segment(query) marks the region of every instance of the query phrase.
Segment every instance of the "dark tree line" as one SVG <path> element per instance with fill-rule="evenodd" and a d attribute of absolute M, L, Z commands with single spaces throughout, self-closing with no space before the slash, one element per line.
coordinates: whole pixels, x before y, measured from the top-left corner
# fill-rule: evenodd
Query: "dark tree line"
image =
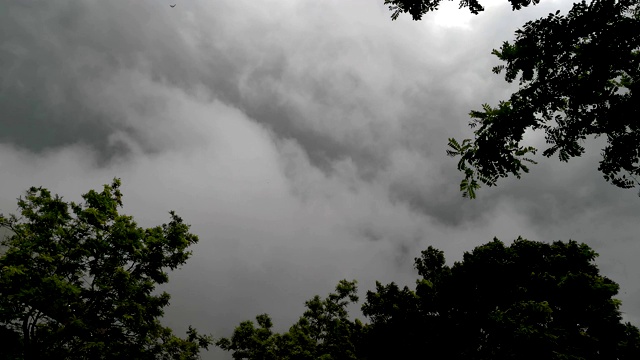
<path fill-rule="evenodd" d="M 343 280 L 337 286 L 335 291 L 323 299 L 318 296 L 306 302 L 307 310 L 286 333 L 273 333 L 271 319 L 265 313 L 256 317 L 256 323 L 249 321 L 242 322 L 230 337 L 217 340 L 216 345 L 232 353 L 234 359 L 327 359 L 404 359 L 413 358 L 495 360 L 506 359 L 584 359 L 640 359 L 640 333 L 638 328 L 621 320 L 620 301 L 614 298 L 618 291 L 618 284 L 600 274 L 594 262 L 596 253 L 586 245 L 574 241 L 547 243 L 530 241 L 520 238 L 508 246 L 496 239 L 465 254 L 463 260 L 447 267 L 443 252 L 430 247 L 414 262 L 419 277 L 414 288 L 377 283 L 375 291 L 368 291 L 361 309 L 368 321 L 351 320 L 346 310 L 347 305 L 358 301 L 356 282 Z"/>
<path fill-rule="evenodd" d="M 424 357 L 463 359 L 640 359 L 640 334 L 635 326 L 621 321 L 620 302 L 614 298 L 619 285 L 600 274 L 594 262 L 596 253 L 587 246 L 573 241 L 548 244 L 518 238 L 509 247 L 497 240 L 476 248 L 451 266 L 446 265 L 443 252 L 430 247 L 414 262 L 419 277 L 414 288 L 377 283 L 374 291 L 367 292 L 361 308 L 366 322 L 350 318 L 348 307 L 358 301 L 356 281 L 341 281 L 333 292 L 323 299 L 318 295 L 306 302 L 306 312 L 284 333 L 274 333 L 271 319 L 265 314 L 240 324 L 229 338 L 219 338 L 215 345 L 232 352 L 235 359 L 378 359 Z M 185 263 L 191 253 L 187 249 L 198 240 L 181 218 L 171 211 L 169 223 L 151 228 L 140 228 L 131 217 L 118 213 L 122 203 L 119 179 L 99 191 L 90 191 L 83 196 L 83 203 L 67 202 L 43 188 L 31 188 L 18 200 L 19 215 L 0 216 L 0 226 L 10 232 L 0 243 L 0 335 L 3 339 L 0 359 L 196 359 L 213 341 L 190 327 L 185 337 L 179 337 L 159 322 L 170 295 L 155 291 L 157 285 L 168 282 L 168 271 Z"/>

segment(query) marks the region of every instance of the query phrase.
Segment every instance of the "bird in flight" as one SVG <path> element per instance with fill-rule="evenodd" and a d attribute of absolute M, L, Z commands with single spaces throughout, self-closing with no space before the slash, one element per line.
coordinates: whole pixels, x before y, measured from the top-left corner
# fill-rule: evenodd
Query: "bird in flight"
<path fill-rule="evenodd" d="M 173 8 L 177 5 L 175 4 L 169 6 L 172 8 Z"/>

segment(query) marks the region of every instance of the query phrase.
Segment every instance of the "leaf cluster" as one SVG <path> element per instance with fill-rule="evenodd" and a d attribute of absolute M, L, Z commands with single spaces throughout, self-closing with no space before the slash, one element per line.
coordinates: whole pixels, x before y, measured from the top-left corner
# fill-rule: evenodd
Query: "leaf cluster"
<path fill-rule="evenodd" d="M 186 249 L 198 241 L 197 236 L 189 232 L 189 226 L 172 211 L 169 223 L 146 229 L 138 226 L 130 216 L 119 214 L 118 210 L 122 205 L 121 180 L 115 179 L 100 192 L 92 190 L 83 195 L 84 203 L 67 202 L 42 187 L 32 187 L 18 201 L 19 215 L 0 216 L 0 227 L 10 230 L 10 235 L 0 241 L 4 251 L 0 256 L 0 329 L 5 336 L 16 340 L 7 351 L 13 353 L 10 357 L 23 359 L 46 358 L 84 359 L 88 358 L 187 359 L 196 358 L 200 348 L 206 348 L 211 340 L 190 328 L 186 339 L 177 338 L 169 328 L 162 326 L 159 320 L 170 299 L 169 293 L 156 291 L 156 286 L 168 282 L 168 271 L 183 265 L 192 253 Z"/>
<path fill-rule="evenodd" d="M 607 144 L 603 150 L 599 168 L 606 180 L 620 188 L 630 188 L 640 184 L 636 179 L 640 174 L 640 100 L 638 96 L 640 80 L 640 21 L 638 0 L 595 0 L 575 3 L 565 16 L 558 11 L 538 20 L 528 22 L 516 32 L 516 39 L 512 42 L 504 42 L 501 48 L 492 53 L 506 63 L 493 68 L 494 73 L 504 73 L 508 83 L 518 80 L 520 87 L 508 101 L 501 101 L 496 108 L 486 104 L 479 110 L 470 112 L 475 137 L 460 142 L 450 138 L 448 155 L 459 157 L 458 169 L 466 175 L 460 186 L 464 195 L 473 198 L 480 182 L 492 187 L 499 178 L 511 175 L 518 177 L 529 170 L 522 162 L 536 163 L 527 155 L 536 153 L 536 148 L 521 145 L 526 130 L 543 130 L 549 147 L 541 154 L 547 157 L 555 155 L 564 162 L 585 152 L 583 144 L 587 138 L 606 136 Z"/>
<path fill-rule="evenodd" d="M 306 310 L 300 318 L 287 332 L 280 334 L 272 332 L 272 321 L 266 313 L 256 317 L 257 328 L 252 321 L 244 321 L 235 329 L 231 338 L 221 338 L 216 341 L 216 345 L 224 350 L 231 351 L 234 359 L 251 359 L 314 360 L 318 359 L 329 360 L 354 360 L 359 358 L 356 353 L 356 349 L 361 337 L 363 326 L 358 320 L 353 321 L 349 319 L 347 308 L 350 304 L 357 302 L 357 281 L 341 280 L 334 291 L 323 299 L 317 296 L 305 302 Z"/>
<path fill-rule="evenodd" d="M 432 11 L 436 11 L 443 0 L 385 0 L 384 4 L 389 6 L 389 10 L 392 12 L 391 19 L 395 20 L 403 13 L 409 13 L 414 21 L 421 20 L 423 15 Z M 467 7 L 470 12 L 476 15 L 485 10 L 478 0 L 460 0 L 459 4 L 459 8 Z M 530 5 L 537 5 L 541 0 L 508 0 L 512 5 L 513 10 L 519 10 Z"/>

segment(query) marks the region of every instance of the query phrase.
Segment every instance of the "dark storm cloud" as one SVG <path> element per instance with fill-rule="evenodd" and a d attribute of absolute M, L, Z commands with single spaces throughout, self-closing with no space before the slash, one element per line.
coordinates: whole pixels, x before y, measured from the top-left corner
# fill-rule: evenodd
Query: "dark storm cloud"
<path fill-rule="evenodd" d="M 497 192 L 484 188 L 480 200 L 470 203 L 460 198 L 456 187 L 461 175 L 455 170 L 455 161 L 444 156 L 447 137 L 468 136 L 467 113 L 482 103 L 507 98 L 509 86 L 488 70 L 495 62 L 488 52 L 510 36 L 530 13 L 511 13 L 506 7 L 473 19 L 483 30 L 483 34 L 457 29 L 438 30 L 427 22 L 389 21 L 386 13 L 381 17 L 340 17 L 332 8 L 303 3 L 267 14 L 252 3 L 180 4 L 190 16 L 153 1 L 130 2 L 30 1 L 3 1 L 0 17 L 0 35 L 3 129 L 0 141 L 38 151 L 79 142 L 95 147 L 103 160 L 132 151 L 127 143 L 109 140 L 116 132 L 127 132 L 145 152 L 163 152 L 163 143 L 146 140 L 142 129 L 124 112 L 97 107 L 96 90 L 118 71 L 142 71 L 154 82 L 174 86 L 190 93 L 203 84 L 212 97 L 231 105 L 272 130 L 276 137 L 293 139 L 300 145 L 313 165 L 330 174 L 336 161 L 349 160 L 355 166 L 358 176 L 368 182 L 387 181 L 389 197 L 449 227 L 485 219 L 501 201 L 515 199 L 535 223 L 554 223 L 557 214 L 577 215 L 594 205 L 616 202 L 598 190 L 599 181 L 589 182 L 593 196 L 577 198 L 560 185 L 549 188 L 546 173 L 555 171 L 548 166 L 518 182 L 508 182 Z M 390 174 L 396 170 L 392 153 L 406 151 L 425 161 L 401 176 Z M 134 96 L 137 112 L 156 115 L 162 105 L 140 96 Z M 594 171 L 585 167 L 571 173 L 584 181 L 583 171 Z M 286 19 L 290 13 L 305 19 L 302 23 Z M 543 15 L 555 5 L 533 11 Z M 543 203 L 527 199 L 548 199 Z"/>
<path fill-rule="evenodd" d="M 152 144 L 145 144 L 137 129 L 116 109 L 104 111 L 95 105 L 101 101 L 95 98 L 103 83 L 108 81 L 119 71 L 132 71 L 140 69 L 147 72 L 152 80 L 159 82 L 166 81 L 190 90 L 201 74 L 198 70 L 199 63 L 181 37 L 170 24 L 166 24 L 167 14 L 157 1 L 117 2 L 66 1 L 48 2 L 28 0 L 19 2 L 2 0 L 0 16 L 0 108 L 2 112 L 3 131 L 0 135 L 0 141 L 35 151 L 40 151 L 81 142 L 96 148 L 98 157 L 103 161 L 129 152 L 128 148 L 119 142 L 109 141 L 109 136 L 121 130 L 136 139 L 145 151 L 154 152 L 161 150 Z M 210 78 L 214 80 L 228 65 L 223 57 L 218 57 L 219 66 Z M 146 112 L 149 106 L 143 97 L 137 104 L 139 112 Z"/>
<path fill-rule="evenodd" d="M 215 41 L 201 48 L 201 58 L 193 57 L 174 29 L 162 23 L 168 18 L 154 2 L 101 4 L 76 1 L 49 2 L 33 1 L 6 1 L 1 7 L 6 10 L 0 13 L 0 76 L 2 83 L 0 98 L 4 128 L 0 140 L 36 151 L 82 142 L 97 148 L 101 157 L 108 159 L 123 148 L 116 148 L 107 140 L 117 129 L 136 134 L 127 124 L 128 119 L 119 119 L 116 114 L 95 110 L 87 96 L 92 90 L 90 85 L 107 80 L 118 70 L 138 68 L 146 64 L 151 77 L 159 81 L 163 80 L 190 91 L 194 84 L 204 83 L 216 97 L 242 108 L 258 120 L 269 124 L 279 135 L 295 138 L 301 143 L 308 144 L 309 152 L 318 164 L 345 153 L 342 146 L 326 136 L 304 131 L 293 126 L 297 114 L 279 99 L 265 94 L 264 98 L 243 100 L 238 89 L 238 75 L 248 61 L 239 59 L 247 55 L 216 47 Z M 251 74 L 253 85 L 265 78 L 277 80 L 278 69 L 268 65 L 258 68 Z M 274 58 L 269 62 L 281 67 L 287 65 L 283 58 Z"/>
<path fill-rule="evenodd" d="M 107 147 L 104 135 L 111 130 L 108 120 L 86 108 L 83 102 L 83 91 L 80 87 L 81 79 L 92 74 L 89 70 L 75 72 L 65 66 L 69 62 L 67 49 L 59 43 L 59 32 L 55 35 L 48 33 L 59 29 L 48 29 L 46 25 L 49 19 L 43 19 L 36 14 L 43 10 L 37 6 L 49 7 L 44 3 L 40 4 L 26 1 L 1 5 L 3 10 L 0 14 L 0 104 L 2 115 L 3 130 L 0 134 L 0 141 L 16 144 L 39 151 L 52 147 L 83 141 L 102 147 Z M 62 22 L 64 18 L 54 18 L 54 22 Z"/>
<path fill-rule="evenodd" d="M 86 14 L 91 11 L 86 3 L 69 1 L 56 3 L 36 1 L 3 1 L 0 17 L 0 76 L 1 80 L 0 107 L 2 114 L 3 131 L 0 135 L 0 140 L 36 151 L 82 142 L 98 148 L 105 157 L 109 157 L 122 150 L 110 146 L 107 138 L 116 124 L 108 115 L 102 114 L 87 106 L 86 84 L 107 77 L 119 64 L 120 59 L 113 49 L 96 37 L 100 32 L 91 33 L 95 28 L 86 23 Z M 114 42 L 121 40 L 114 36 Z"/>
<path fill-rule="evenodd" d="M 3 3 L 5 11 L 1 14 L 2 88 L 1 105 L 8 130 L 2 133 L 2 141 L 37 151 L 78 142 L 93 145 L 104 160 L 127 151 L 127 147 L 108 141 L 109 135 L 121 130 L 130 133 L 146 151 L 160 151 L 157 145 L 145 144 L 135 128 L 116 111 L 108 112 L 96 110 L 89 98 L 93 86 L 107 80 L 115 71 L 144 69 L 153 81 L 166 82 L 190 92 L 195 85 L 202 84 L 217 98 L 242 110 L 255 120 L 270 127 L 277 136 L 295 139 L 307 152 L 313 164 L 329 172 L 333 161 L 349 158 L 354 161 L 361 175 L 370 178 L 388 163 L 389 141 L 383 141 L 389 134 L 386 123 L 402 118 L 402 112 L 382 114 L 370 105 L 384 106 L 383 102 L 403 95 L 410 102 L 416 88 L 428 89 L 428 84 L 417 83 L 412 79 L 423 77 L 429 62 L 442 56 L 442 44 L 417 41 L 416 45 L 434 47 L 433 57 L 406 61 L 414 55 L 396 44 L 407 40 L 393 38 L 395 24 L 383 23 L 384 29 L 368 35 L 349 29 L 355 36 L 343 33 L 339 27 L 327 28 L 321 33 L 290 34 L 298 28 L 277 23 L 283 19 L 254 18 L 250 27 L 235 29 L 229 17 L 239 15 L 236 9 L 223 4 L 213 9 L 211 18 L 197 17 L 192 21 L 209 23 L 186 26 L 196 40 L 190 45 L 174 27 L 186 19 L 177 12 L 170 12 L 156 2 L 97 2 L 65 1 L 53 3 L 26 1 Z M 432 115 L 440 115 L 443 109 L 458 108 L 460 84 L 452 80 L 451 86 L 420 94 L 420 100 L 430 115 L 419 120 L 433 123 Z M 371 73 L 351 70 L 364 61 L 370 64 L 375 54 L 371 50 L 389 52 L 386 68 L 380 68 L 384 76 L 393 77 L 387 100 L 375 91 Z M 341 124 L 353 122 L 355 117 L 362 124 L 357 127 L 337 126 L 337 133 L 327 128 L 315 128 L 312 124 L 319 122 Z M 311 57 L 284 55 L 307 43 L 313 44 Z M 335 22 L 333 13 L 321 10 L 314 26 L 325 27 L 323 21 Z M 290 94 L 298 94 L 314 104 L 314 109 L 306 108 L 307 103 L 291 103 Z M 403 125 L 396 137 L 401 140 L 415 136 L 416 132 Z M 452 74 L 465 66 L 450 63 L 440 74 Z M 468 47 L 461 37 L 454 40 L 474 54 L 478 47 Z M 249 39 L 265 35 L 264 45 L 254 45 Z M 427 81 L 444 84 L 437 76 L 426 76 Z M 390 30 L 392 38 L 387 39 L 381 35 Z M 279 89 L 274 89 L 274 84 L 285 84 Z"/>

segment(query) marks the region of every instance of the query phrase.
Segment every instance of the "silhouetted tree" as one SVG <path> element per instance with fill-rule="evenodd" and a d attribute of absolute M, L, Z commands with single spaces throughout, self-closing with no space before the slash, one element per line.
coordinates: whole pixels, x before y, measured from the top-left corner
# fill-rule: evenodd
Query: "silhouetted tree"
<path fill-rule="evenodd" d="M 358 301 L 356 281 L 341 280 L 336 287 L 335 292 L 331 293 L 324 299 L 316 296 L 305 303 L 307 309 L 299 320 L 287 332 L 280 334 L 272 333 L 272 321 L 266 313 L 256 317 L 258 327 L 251 321 L 244 321 L 235 329 L 231 338 L 220 338 L 215 344 L 224 350 L 233 351 L 233 359 L 249 359 L 314 360 L 318 359 L 329 360 L 358 360 L 357 349 L 363 335 L 363 326 L 359 320 L 351 321 L 348 316 L 347 306 Z"/>
<path fill-rule="evenodd" d="M 492 360 L 501 359 L 635 359 L 640 355 L 639 333 L 636 327 L 621 322 L 620 301 L 613 298 L 617 293 L 619 285 L 600 274 L 593 261 L 597 254 L 585 244 L 556 242 L 552 244 L 530 241 L 519 238 L 509 247 L 496 239 L 465 254 L 463 260 L 450 267 L 445 265 L 443 253 L 430 247 L 416 261 L 416 268 L 422 278 L 418 280 L 415 291 L 405 288 L 400 292 L 395 284 L 384 286 L 378 284 L 375 292 L 369 292 L 362 312 L 371 319 L 367 359 L 383 359 L 393 355 L 393 350 L 388 347 L 389 343 L 399 344 L 392 349 L 401 349 L 403 356 L 431 356 L 436 358 Z"/>
<path fill-rule="evenodd" d="M 636 327 L 621 321 L 620 301 L 613 298 L 617 293 L 618 285 L 600 274 L 594 262 L 596 253 L 586 245 L 571 241 L 550 244 L 530 241 L 519 238 L 510 247 L 497 240 L 476 248 L 450 267 L 446 265 L 443 252 L 430 247 L 414 263 L 421 278 L 417 280 L 415 289 L 377 283 L 375 291 L 368 291 L 361 311 L 369 320 L 368 324 L 349 320 L 345 306 L 357 300 L 355 282 L 341 281 L 333 294 L 323 300 L 316 296 L 308 302 L 305 314 L 284 334 L 273 333 L 271 319 L 265 314 L 257 317 L 258 328 L 250 321 L 242 322 L 230 339 L 222 338 L 216 344 L 223 349 L 232 352 L 234 359 L 362 359 L 372 360 L 416 358 L 493 360 L 510 359 L 531 359 L 634 360 L 640 358 L 640 333 Z"/>

